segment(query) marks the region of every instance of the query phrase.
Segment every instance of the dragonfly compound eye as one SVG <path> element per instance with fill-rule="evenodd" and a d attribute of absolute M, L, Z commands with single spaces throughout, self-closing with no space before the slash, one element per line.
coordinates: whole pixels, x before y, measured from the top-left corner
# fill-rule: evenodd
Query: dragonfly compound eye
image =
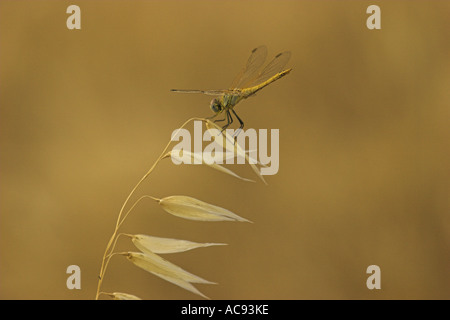
<path fill-rule="evenodd" d="M 220 103 L 217 99 L 213 99 L 211 102 L 210 106 L 212 111 L 216 113 L 220 112 L 222 109 L 222 107 Z"/>

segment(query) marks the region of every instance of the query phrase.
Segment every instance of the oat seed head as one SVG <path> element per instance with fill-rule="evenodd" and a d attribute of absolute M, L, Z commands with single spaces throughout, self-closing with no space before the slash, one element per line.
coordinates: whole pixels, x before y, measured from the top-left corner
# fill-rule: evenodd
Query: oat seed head
<path fill-rule="evenodd" d="M 167 212 L 171 214 L 185 219 L 201 221 L 233 221 L 252 222 L 239 216 L 228 210 L 202 201 L 191 197 L 178 195 L 163 198 L 159 202 L 162 208 Z"/>

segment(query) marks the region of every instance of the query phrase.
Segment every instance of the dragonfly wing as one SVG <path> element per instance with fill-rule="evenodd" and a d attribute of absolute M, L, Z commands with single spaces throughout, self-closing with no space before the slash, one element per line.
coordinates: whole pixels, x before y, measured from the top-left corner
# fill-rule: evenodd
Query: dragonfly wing
<path fill-rule="evenodd" d="M 210 95 L 214 95 L 216 96 L 232 92 L 229 90 L 187 90 L 171 89 L 171 92 L 182 93 L 192 93 Z"/>
<path fill-rule="evenodd" d="M 258 72 L 265 61 L 267 56 L 267 46 L 260 46 L 252 50 L 252 51 L 246 65 L 234 80 L 231 86 L 232 89 L 218 90 L 184 90 L 172 89 L 171 92 L 184 93 L 193 93 L 218 96 L 221 95 L 226 94 L 238 96 L 244 94 L 240 88 L 245 88 L 262 83 L 283 70 L 290 58 L 291 53 L 287 51 L 279 54 L 260 72 Z"/>
<path fill-rule="evenodd" d="M 292 54 L 288 51 L 277 54 L 274 58 L 257 76 L 256 78 L 245 84 L 245 87 L 248 87 L 252 85 L 257 85 L 264 82 L 282 71 L 288 62 Z"/>
<path fill-rule="evenodd" d="M 245 66 L 241 71 L 235 78 L 230 87 L 233 89 L 238 88 L 242 88 L 243 84 L 250 81 L 257 76 L 259 70 L 266 60 L 267 56 L 267 47 L 263 45 L 253 49 L 251 54 Z"/>

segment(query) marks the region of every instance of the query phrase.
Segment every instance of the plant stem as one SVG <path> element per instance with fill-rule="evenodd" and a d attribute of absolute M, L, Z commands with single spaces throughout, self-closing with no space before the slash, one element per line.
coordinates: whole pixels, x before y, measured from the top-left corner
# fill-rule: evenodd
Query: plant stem
<path fill-rule="evenodd" d="M 100 290 L 104 277 L 108 263 L 107 262 L 111 256 L 110 249 L 111 248 L 111 252 L 114 248 L 114 247 L 110 248 L 113 243 L 118 231 L 128 214 L 134 206 L 126 213 L 125 218 L 121 220 L 124 210 L 128 203 L 130 199 L 137 189 L 141 184 L 150 174 L 155 168 L 159 162 L 165 155 L 172 141 L 171 139 L 156 161 L 151 167 L 139 181 L 131 191 L 124 202 L 121 208 L 119 213 L 114 231 L 106 247 L 105 251 L 103 255 L 102 262 L 100 270 L 98 283 L 95 300 L 98 300 L 100 292 Z M 176 132 L 175 135 L 184 127 L 190 122 L 196 120 L 202 121 L 206 121 L 206 119 L 200 118 L 191 118 L 184 123 Z M 109 256 L 109 258 L 106 257 Z"/>

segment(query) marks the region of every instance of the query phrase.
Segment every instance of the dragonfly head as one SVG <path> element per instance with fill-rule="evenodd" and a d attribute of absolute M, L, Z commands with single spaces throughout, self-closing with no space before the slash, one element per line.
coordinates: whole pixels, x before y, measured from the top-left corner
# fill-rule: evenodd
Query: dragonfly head
<path fill-rule="evenodd" d="M 216 98 L 212 100 L 210 104 L 210 107 L 213 112 L 217 114 L 223 110 L 223 107 L 219 99 Z"/>

